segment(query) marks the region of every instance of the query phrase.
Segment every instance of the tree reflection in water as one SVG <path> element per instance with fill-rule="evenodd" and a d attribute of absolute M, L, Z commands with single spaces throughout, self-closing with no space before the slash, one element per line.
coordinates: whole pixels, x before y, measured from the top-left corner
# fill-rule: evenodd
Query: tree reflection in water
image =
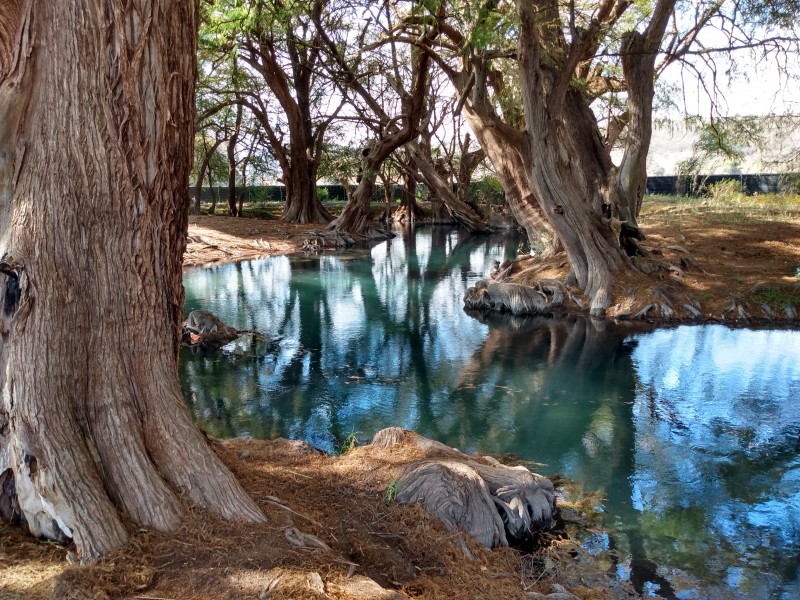
<path fill-rule="evenodd" d="M 201 424 L 212 436 L 299 437 L 329 450 L 351 431 L 364 440 L 383 427 L 398 424 L 467 451 L 517 454 L 605 493 L 608 520 L 618 531 L 613 544 L 632 559 L 620 565 L 642 587 L 645 579 L 662 585 L 661 594 L 670 595 L 664 576 L 680 587 L 681 570 L 701 580 L 710 597 L 766 597 L 797 592 L 800 473 L 797 449 L 800 415 L 800 340 L 795 332 L 735 332 L 713 327 L 684 327 L 641 335 L 599 320 L 468 316 L 462 309 L 462 292 L 489 271 L 492 262 L 513 255 L 520 240 L 512 235 L 470 236 L 452 228 L 424 228 L 365 250 L 318 257 L 279 257 L 192 271 L 186 274 L 187 310 L 208 309 L 233 326 L 283 336 L 277 341 L 244 338 L 223 354 L 194 356 L 186 349 L 180 369 L 186 397 Z M 755 334 L 735 359 L 738 334 Z"/>

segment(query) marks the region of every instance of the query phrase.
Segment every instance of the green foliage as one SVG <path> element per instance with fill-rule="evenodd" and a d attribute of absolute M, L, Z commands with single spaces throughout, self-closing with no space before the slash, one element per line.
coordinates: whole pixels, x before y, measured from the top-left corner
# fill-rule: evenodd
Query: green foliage
<path fill-rule="evenodd" d="M 772 287 L 759 290 L 753 293 L 752 298 L 755 302 L 768 305 L 775 310 L 780 311 L 789 304 L 800 308 L 800 289 L 797 285 L 793 288 L 783 286 L 779 287 Z M 796 267 L 795 277 L 800 277 L 800 267 Z"/>
<path fill-rule="evenodd" d="M 503 188 L 498 178 L 490 175 L 483 178 L 470 184 L 470 194 L 476 201 L 489 204 L 503 205 L 505 197 Z"/>
<path fill-rule="evenodd" d="M 764 26 L 769 26 L 773 25 L 790 28 L 795 27 L 797 22 L 797 16 L 800 12 L 800 0 L 781 0 L 766 2 L 762 0 L 744 0 L 737 6 L 748 19 L 756 24 Z"/>
<path fill-rule="evenodd" d="M 335 182 L 354 181 L 360 165 L 360 160 L 358 152 L 358 144 L 348 145 L 341 145 L 329 142 L 323 145 L 322 155 L 320 164 L 318 168 L 317 175 L 319 179 Z"/>
<path fill-rule="evenodd" d="M 709 122 L 697 117 L 687 118 L 686 125 L 688 129 L 694 129 L 698 134 L 698 139 L 693 145 L 693 153 L 691 157 L 678 164 L 678 172 L 682 175 L 693 175 L 709 168 L 714 162 L 727 161 L 729 169 L 736 168 L 739 163 L 744 160 L 746 152 L 754 146 L 761 147 L 765 142 L 765 133 L 764 129 L 768 121 L 752 117 L 736 117 L 714 120 Z"/>
<path fill-rule="evenodd" d="M 395 503 L 396 499 L 398 490 L 398 485 L 399 483 L 397 479 L 393 479 L 387 484 L 384 499 L 387 504 Z"/>
<path fill-rule="evenodd" d="M 343 440 L 335 444 L 334 449 L 335 454 L 339 456 L 345 455 L 353 449 L 358 443 L 356 435 L 354 431 L 351 431 Z"/>

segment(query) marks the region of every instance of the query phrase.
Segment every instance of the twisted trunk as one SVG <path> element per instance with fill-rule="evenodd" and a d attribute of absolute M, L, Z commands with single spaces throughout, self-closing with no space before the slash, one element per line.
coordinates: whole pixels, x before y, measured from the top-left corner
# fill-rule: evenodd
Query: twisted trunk
<path fill-rule="evenodd" d="M 196 2 L 171 0 L 52 2 L 21 0 L 5 5 L 0 20 L 0 291 L 2 297 L 0 379 L 3 392 L 0 414 L 0 502 L 26 521 L 34 535 L 75 540 L 81 560 L 91 560 L 127 542 L 122 513 L 138 525 L 168 531 L 177 527 L 183 510 L 179 494 L 227 518 L 263 521 L 263 515 L 204 441 L 182 399 L 177 376 L 177 356 L 183 300 L 181 265 L 187 226 L 187 195 L 193 127 L 193 90 L 198 9 Z"/>
<path fill-rule="evenodd" d="M 308 158 L 307 153 L 303 147 L 293 148 L 290 153 L 289 168 L 284 169 L 283 176 L 286 187 L 286 205 L 280 220 L 292 223 L 329 223 L 333 218 L 330 212 L 322 205 L 317 196 L 316 189 L 317 172 L 318 162 Z"/>
<path fill-rule="evenodd" d="M 646 159 L 650 141 L 655 58 L 676 0 L 657 0 L 647 25 L 642 32 L 633 31 L 624 35 L 621 51 L 630 115 L 627 147 L 621 170 L 614 165 L 590 107 L 591 97 L 574 84 L 576 72 L 595 55 L 604 29 L 620 18 L 630 4 L 607 2 L 599 7 L 596 17 L 583 29 L 572 28 L 568 43 L 557 3 L 553 0 L 516 1 L 521 23 L 518 52 L 522 93 L 525 111 L 527 148 L 523 156 L 534 195 L 566 251 L 575 277 L 590 299 L 592 315 L 602 315 L 610 304 L 614 270 L 632 264 L 625 260 L 622 246 L 631 255 L 637 247 L 636 239 L 640 237 L 635 220 L 644 190 Z"/>
<path fill-rule="evenodd" d="M 449 214 L 459 223 L 472 232 L 484 232 L 490 230 L 483 215 L 461 197 L 454 192 L 450 184 L 436 169 L 432 162 L 422 151 L 418 143 L 413 142 L 407 145 L 408 152 L 413 162 L 420 172 L 425 182 L 439 201 L 443 202 Z"/>
<path fill-rule="evenodd" d="M 472 107 L 470 101 L 464 105 L 464 114 L 478 141 L 493 166 L 504 192 L 506 202 L 516 222 L 525 229 L 531 247 L 543 247 L 545 254 L 551 253 L 557 246 L 557 239 L 536 200 L 526 176 L 526 169 L 521 154 L 524 150 L 523 146 L 524 142 L 523 133 L 508 127 L 501 127 L 499 123 L 492 123 L 492 119 Z"/>

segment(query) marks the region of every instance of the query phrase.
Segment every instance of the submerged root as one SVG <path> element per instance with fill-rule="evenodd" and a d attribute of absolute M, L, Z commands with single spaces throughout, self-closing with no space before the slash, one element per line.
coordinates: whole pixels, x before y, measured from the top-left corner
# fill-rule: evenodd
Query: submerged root
<path fill-rule="evenodd" d="M 362 241 L 379 240 L 383 240 L 393 238 L 395 234 L 385 230 L 369 227 L 364 232 L 359 235 L 353 234 L 330 227 L 327 231 L 323 232 L 309 231 L 300 248 L 306 253 L 315 254 L 326 251 L 344 249 L 353 246 L 357 243 L 357 239 Z"/>
<path fill-rule="evenodd" d="M 218 317 L 207 311 L 197 310 L 191 312 L 183 323 L 183 342 L 191 346 L 206 349 L 216 349 L 248 333 L 258 337 L 263 337 L 262 333 L 251 330 L 238 330 L 223 323 Z"/>
<path fill-rule="evenodd" d="M 327 250 L 333 250 L 346 248 L 355 245 L 355 241 L 351 236 L 346 233 L 339 232 L 338 230 L 333 229 L 323 232 L 310 231 L 302 244 L 301 248 L 304 252 L 311 253 L 318 253 Z"/>

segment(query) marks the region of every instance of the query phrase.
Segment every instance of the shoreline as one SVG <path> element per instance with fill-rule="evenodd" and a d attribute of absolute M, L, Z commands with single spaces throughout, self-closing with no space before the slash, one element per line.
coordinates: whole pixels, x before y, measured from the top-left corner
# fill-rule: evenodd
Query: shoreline
<path fill-rule="evenodd" d="M 614 322 L 642 323 L 655 327 L 668 327 L 684 324 L 718 324 L 734 327 L 800 326 L 800 278 L 800 217 L 782 218 L 779 224 L 762 219 L 754 223 L 736 222 L 733 228 L 716 214 L 672 215 L 669 205 L 642 220 L 648 236 L 644 245 L 650 250 L 648 258 L 636 257 L 637 270 L 623 274 L 614 281 L 612 302 L 604 318 Z M 325 226 L 318 224 L 293 224 L 258 218 L 191 215 L 189 221 L 187 248 L 183 265 L 184 271 L 301 252 L 303 242 L 310 232 L 323 230 Z M 536 262 L 536 277 L 527 276 L 524 268 L 513 274 L 510 281 L 523 284 L 536 278 L 565 279 L 569 271 L 563 256 L 558 256 L 545 265 Z M 588 309 L 569 306 L 553 310 L 553 316 L 589 316 Z M 718 256 L 721 248 L 738 248 L 723 263 Z M 580 289 L 570 285 L 570 292 L 588 304 Z M 673 314 L 664 316 L 662 306 L 667 301 Z M 636 315 L 647 306 L 651 307 L 642 318 Z M 786 305 L 792 305 L 795 315 L 787 314 Z M 780 252 L 772 254 L 764 250 L 779 247 Z M 765 305 L 772 314 L 764 312 Z"/>
<path fill-rule="evenodd" d="M 488 550 L 467 542 L 476 560 L 468 561 L 453 536 L 419 506 L 400 506 L 385 499 L 392 482 L 388 470 L 368 461 L 357 447 L 340 457 L 321 453 L 302 442 L 283 440 L 207 439 L 267 517 L 267 523 L 255 526 L 222 521 L 186 503 L 186 518 L 177 531 L 167 534 L 131 527 L 131 544 L 91 566 L 68 565 L 69 548 L 38 542 L 20 528 L 0 523 L 0 578 L 11 598 L 182 598 L 297 597 L 341 600 L 427 598 L 473 599 L 478 589 L 487 597 L 525 600 L 554 591 L 554 584 L 565 586 L 571 594 L 587 600 L 640 597 L 623 580 L 616 588 L 602 561 L 584 560 L 579 532 L 593 525 L 590 512 L 579 505 L 591 502 L 592 494 L 575 491 L 561 518 L 573 529 L 538 554 L 525 555 L 511 548 Z M 668 213 L 659 224 L 643 223 L 651 247 L 681 244 L 696 265 L 680 273 L 662 273 L 665 279 L 622 281 L 615 286 L 615 301 L 622 313 L 637 302 L 648 302 L 648 285 L 674 285 L 698 297 L 710 315 L 703 319 L 623 319 L 613 313 L 601 320 L 643 330 L 682 325 L 721 324 L 731 328 L 797 328 L 797 322 L 759 319 L 718 319 L 733 294 L 745 297 L 758 282 L 775 284 L 792 298 L 800 273 L 800 217 L 793 217 L 779 224 L 764 221 L 731 227 L 724 221 L 710 228 L 702 215 Z M 183 270 L 298 252 L 306 233 L 323 229 L 321 225 L 288 225 L 279 221 L 222 217 L 190 217 L 188 249 Z M 283 533 L 290 526 L 324 541 L 332 550 L 293 547 Z M 730 247 L 740 255 L 727 264 L 716 259 Z M 643 284 L 645 292 L 628 294 L 633 283 Z M 565 317 L 587 316 L 566 310 Z M 683 286 L 665 278 L 679 276 Z M 370 585 L 379 585 L 359 592 L 359 585 Z M 284 585 L 274 596 L 269 590 Z M 761 287 L 762 294 L 776 291 Z"/>

